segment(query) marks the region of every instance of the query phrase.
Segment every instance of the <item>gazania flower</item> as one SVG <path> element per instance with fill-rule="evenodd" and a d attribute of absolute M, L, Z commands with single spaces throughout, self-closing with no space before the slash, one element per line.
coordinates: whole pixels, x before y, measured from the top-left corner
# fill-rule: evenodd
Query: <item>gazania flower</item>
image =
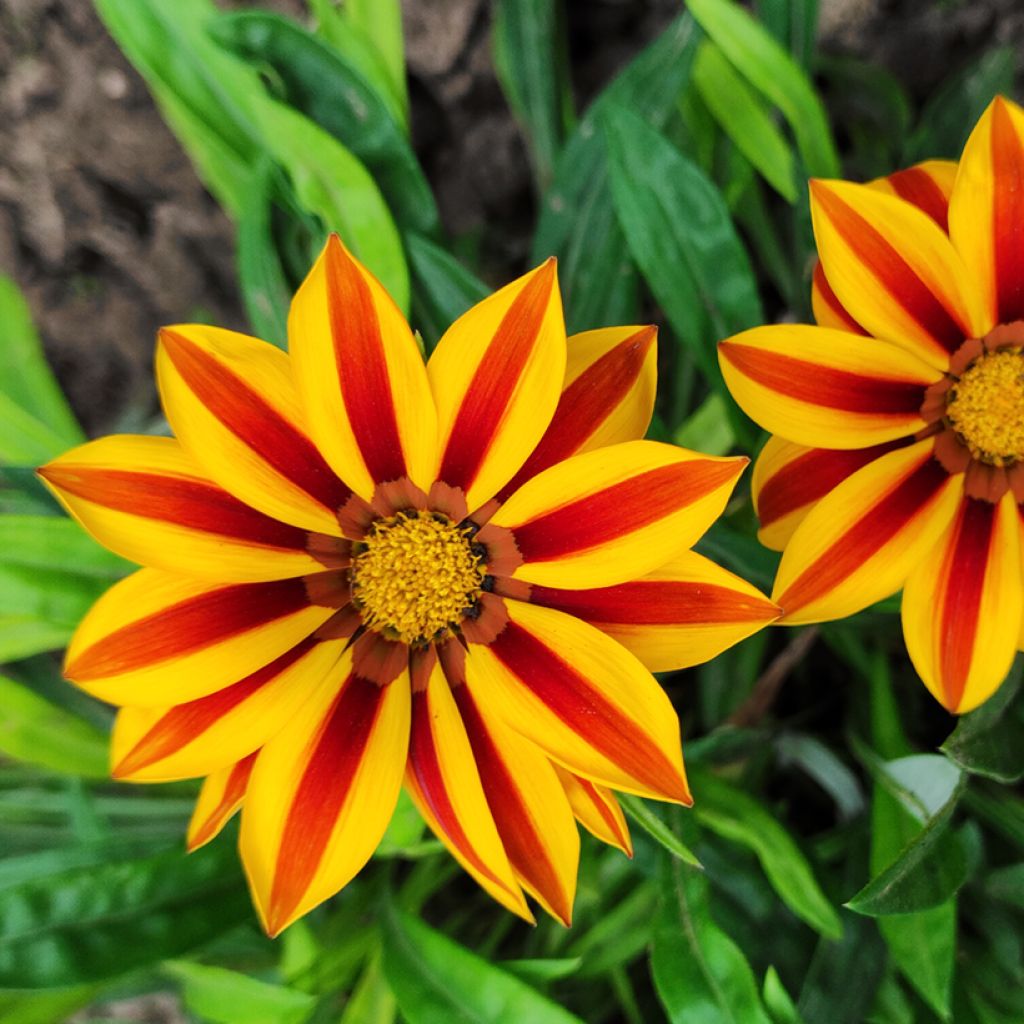
<path fill-rule="evenodd" d="M 811 207 L 821 267 L 815 277 L 814 307 L 819 326 L 779 325 L 747 331 L 721 344 L 720 362 L 735 399 L 757 421 L 773 433 L 755 468 L 754 485 L 764 543 L 784 550 L 774 593 L 788 623 L 807 623 L 849 615 L 903 588 L 902 619 L 907 648 L 917 671 L 934 696 L 951 712 L 969 711 L 988 698 L 1002 682 L 1022 641 L 1024 485 L 1024 110 L 998 97 L 973 130 L 959 163 L 928 162 L 866 186 L 825 180 L 811 182 Z"/>
<path fill-rule="evenodd" d="M 653 407 L 656 332 L 650 328 L 609 328 L 566 338 L 553 261 L 473 307 L 449 329 L 426 366 L 407 323 L 377 281 L 333 237 L 293 301 L 289 322 L 290 356 L 259 340 L 207 326 L 177 326 L 162 331 L 156 363 L 163 404 L 176 438 L 110 437 L 76 448 L 40 471 L 70 511 L 99 541 L 146 566 L 111 589 L 86 616 L 69 647 L 65 672 L 87 692 L 121 707 L 112 739 L 115 777 L 151 781 L 207 776 L 188 838 L 194 848 L 211 838 L 242 803 L 241 853 L 260 917 L 272 935 L 337 891 L 367 862 L 386 828 L 403 782 L 428 824 L 470 874 L 500 903 L 529 920 L 524 889 L 559 920 L 570 920 L 579 842 L 573 814 L 599 836 L 628 850 L 628 833 L 611 789 L 689 804 L 676 714 L 650 672 L 701 662 L 774 618 L 778 610 L 753 588 L 688 549 L 722 510 L 745 460 L 708 457 L 642 439 Z"/>

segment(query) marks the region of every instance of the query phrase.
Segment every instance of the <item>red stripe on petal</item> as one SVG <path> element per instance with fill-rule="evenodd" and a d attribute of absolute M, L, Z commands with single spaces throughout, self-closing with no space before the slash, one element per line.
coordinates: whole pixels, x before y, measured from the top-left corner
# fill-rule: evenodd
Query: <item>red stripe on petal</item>
<path fill-rule="evenodd" d="M 813 449 L 799 456 L 766 480 L 758 496 L 758 514 L 763 527 L 775 522 L 793 512 L 820 499 L 853 473 L 882 455 L 905 445 L 907 441 L 902 439 L 862 449 L 848 450 Z"/>
<path fill-rule="evenodd" d="M 350 489 L 334 474 L 310 439 L 285 418 L 243 380 L 202 348 L 176 332 L 165 329 L 160 332 L 164 348 L 175 367 L 201 403 L 226 427 L 276 471 L 333 512 L 342 506 L 351 495 Z"/>
<path fill-rule="evenodd" d="M 549 261 L 532 276 L 506 312 L 467 389 L 453 424 L 440 469 L 439 479 L 466 492 L 470 489 L 499 430 L 520 378 L 530 357 L 547 308 L 555 273 L 555 261 Z"/>
<path fill-rule="evenodd" d="M 465 832 L 451 801 L 442 771 L 430 723 L 430 714 L 426 691 L 413 692 L 409 758 L 409 767 L 422 797 L 440 828 L 475 870 L 501 889 L 507 891 L 507 884 L 495 874 L 479 856 Z"/>
<path fill-rule="evenodd" d="M 831 311 L 842 323 L 844 327 L 852 333 L 863 335 L 868 334 L 845 308 L 834 292 L 825 275 L 823 267 L 819 261 L 815 266 L 813 274 L 813 283 L 821 298 Z"/>
<path fill-rule="evenodd" d="M 576 781 L 586 794 L 611 833 L 618 839 L 620 846 L 632 856 L 632 847 L 631 838 L 627 830 L 623 832 L 623 824 L 613 812 L 607 801 L 590 780 L 580 776 L 575 776 Z"/>
<path fill-rule="evenodd" d="M 333 234 L 327 245 L 326 280 L 332 338 L 341 392 L 352 431 L 371 477 L 378 483 L 398 479 L 407 474 L 388 368 L 377 314 L 369 288 L 355 264 L 340 244 Z"/>
<path fill-rule="evenodd" d="M 46 467 L 41 472 L 49 482 L 71 494 L 107 508 L 200 531 L 273 547 L 302 549 L 306 547 L 307 532 L 269 517 L 238 500 L 214 484 L 198 480 L 141 471 L 77 467 L 72 465 Z"/>
<path fill-rule="evenodd" d="M 694 460 L 672 464 L 643 472 L 597 492 L 577 499 L 514 528 L 516 544 L 525 561 L 546 561 L 589 549 L 645 527 L 689 505 L 734 479 L 737 473 L 736 462 Z"/>
<path fill-rule="evenodd" d="M 971 335 L 969 326 L 958 322 L 903 257 L 873 225 L 834 194 L 825 189 L 819 189 L 815 195 L 822 208 L 858 260 L 870 269 L 891 296 L 920 327 L 952 353 Z"/>
<path fill-rule="evenodd" d="M 965 498 L 961 506 L 954 543 L 948 553 L 944 594 L 937 595 L 942 611 L 942 627 L 941 676 L 947 707 L 957 708 L 961 701 L 972 661 L 988 563 L 995 532 L 997 505 L 981 500 Z"/>
<path fill-rule="evenodd" d="M 1024 318 L 1024 150 L 1005 102 L 997 99 L 993 106 L 991 136 L 994 202 L 992 214 L 993 218 L 994 263 L 999 323 L 1006 323 Z"/>
<path fill-rule="evenodd" d="M 115 778 L 126 777 L 174 754 L 206 731 L 222 718 L 252 696 L 262 687 L 309 652 L 316 644 L 316 640 L 306 639 L 268 665 L 238 682 L 204 697 L 170 708 L 133 747 L 118 764 L 112 773 Z"/>
<path fill-rule="evenodd" d="M 519 472 L 502 491 L 500 497 L 506 498 L 523 483 L 545 469 L 575 454 L 618 404 L 624 400 L 640 375 L 651 347 L 658 335 L 655 327 L 645 327 L 620 343 L 586 369 L 563 392 L 548 430 Z"/>
<path fill-rule="evenodd" d="M 112 632 L 81 652 L 67 667 L 67 674 L 78 682 L 118 675 L 173 658 L 190 654 L 308 607 L 309 601 L 303 580 L 298 578 L 270 583 L 248 583 L 231 585 L 197 595 L 135 621 Z"/>
<path fill-rule="evenodd" d="M 911 203 L 934 220 L 944 231 L 948 231 L 948 211 L 949 199 L 931 175 L 921 167 L 911 167 L 894 173 L 888 176 L 887 180 L 899 197 Z"/>
<path fill-rule="evenodd" d="M 188 839 L 188 850 L 193 851 L 209 842 L 220 830 L 244 798 L 250 776 L 257 756 L 255 752 L 238 762 L 232 768 L 218 803 L 208 814 L 204 822 Z"/>
<path fill-rule="evenodd" d="M 918 412 L 924 399 L 925 386 L 911 381 L 879 378 L 832 367 L 734 342 L 721 346 L 722 353 L 740 372 L 765 387 L 785 396 L 814 405 L 858 414 L 904 416 Z"/>
<path fill-rule="evenodd" d="M 677 795 L 680 785 L 677 771 L 643 729 L 616 709 L 574 666 L 517 623 L 511 620 L 504 630 L 490 646 L 490 650 L 505 667 L 556 716 L 605 758 L 651 789 Z"/>
<path fill-rule="evenodd" d="M 384 687 L 352 674 L 335 699 L 313 744 L 286 818 L 277 857 L 277 865 L 267 915 L 270 926 L 288 919 L 307 891 L 316 874 L 367 748 L 383 702 Z"/>
<path fill-rule="evenodd" d="M 799 576 L 790 585 L 776 602 L 787 613 L 791 613 L 834 587 L 859 568 L 913 519 L 915 515 L 933 499 L 949 478 L 945 469 L 932 458 L 928 458 L 887 494 Z"/>

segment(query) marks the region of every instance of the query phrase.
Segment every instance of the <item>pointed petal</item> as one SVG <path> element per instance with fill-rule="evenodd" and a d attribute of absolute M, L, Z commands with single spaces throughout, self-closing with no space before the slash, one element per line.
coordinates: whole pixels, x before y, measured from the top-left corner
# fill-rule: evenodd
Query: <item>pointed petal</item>
<path fill-rule="evenodd" d="M 967 280 L 983 299 L 985 319 L 978 337 L 994 325 L 1024 319 L 1024 244 L 1021 233 L 1024 222 L 1024 109 L 1011 101 L 997 96 L 974 128 L 964 148 L 950 206 L 950 235 L 966 267 Z"/>
<path fill-rule="evenodd" d="M 204 697 L 167 708 L 123 708 L 117 715 L 112 740 L 112 773 L 115 778 L 136 781 L 167 781 L 208 775 L 245 757 L 269 741 L 296 712 L 327 673 L 338 664 L 346 640 L 320 642 L 307 638 L 270 663 L 239 681 Z"/>
<path fill-rule="evenodd" d="M 781 611 L 753 586 L 695 552 L 687 550 L 640 579 L 601 589 L 571 590 L 533 586 L 530 599 L 533 603 L 560 610 L 594 625 L 623 645 L 653 672 L 671 671 L 705 662 L 779 617 Z"/>
<path fill-rule="evenodd" d="M 213 772 L 204 780 L 187 832 L 187 850 L 193 852 L 215 838 L 234 814 L 238 811 L 242 804 L 256 756 L 254 752 L 236 763 L 229 764 Z"/>
<path fill-rule="evenodd" d="M 566 366 L 566 340 L 555 262 L 551 260 L 471 308 L 448 329 L 429 360 L 428 371 L 438 410 L 441 461 L 438 479 L 465 491 L 471 512 L 489 500 L 517 471 L 544 434 L 557 405 Z"/>
<path fill-rule="evenodd" d="M 912 204 L 868 186 L 836 181 L 811 181 L 811 211 L 819 255 L 829 283 L 848 313 L 874 336 L 896 342 L 940 370 L 947 368 L 949 357 L 966 338 L 981 336 L 986 327 L 974 296 L 966 285 L 966 269 L 945 233 L 930 217 Z"/>
<path fill-rule="evenodd" d="M 559 611 L 508 600 L 510 620 L 503 632 L 488 646 L 471 645 L 467 661 L 467 683 L 478 700 L 485 700 L 515 729 L 569 770 L 610 786 L 641 795 L 689 804 L 691 800 L 683 769 L 678 720 L 668 698 L 647 669 L 622 646 L 590 625 Z"/>
<path fill-rule="evenodd" d="M 114 704 L 156 708 L 182 703 L 210 694 L 267 665 L 309 635 L 332 614 L 332 609 L 310 604 L 303 579 L 221 585 L 177 576 L 154 569 L 142 569 L 114 585 L 93 606 L 77 628 L 66 653 L 65 675 L 90 694 Z"/>
<path fill-rule="evenodd" d="M 883 455 L 849 477 L 818 502 L 797 529 L 784 552 L 771 598 L 783 609 L 785 623 L 796 624 L 839 618 L 856 612 L 897 591 L 933 545 L 955 511 L 962 489 L 962 476 L 952 477 L 932 458 L 932 441 L 928 440 Z"/>
<path fill-rule="evenodd" d="M 615 327 L 575 334 L 568 339 L 568 359 L 565 384 L 554 415 L 546 433 L 517 474 L 500 492 L 503 500 L 536 474 L 575 454 L 642 438 L 650 424 L 656 389 L 656 327 Z"/>
<path fill-rule="evenodd" d="M 511 865 L 520 882 L 552 916 L 568 927 L 571 921 L 579 855 L 579 837 L 568 800 L 550 761 L 537 747 L 510 729 L 484 705 L 478 704 L 468 686 L 459 685 L 452 691 L 465 727 L 488 802 Z"/>
<path fill-rule="evenodd" d="M 772 436 L 755 462 L 752 480 L 752 494 L 755 508 L 761 524 L 758 537 L 762 544 L 775 550 L 783 550 L 799 524 L 818 501 L 849 476 L 881 455 L 906 445 L 902 439 L 864 448 L 845 450 L 809 448 Z"/>
<path fill-rule="evenodd" d="M 934 548 L 907 579 L 903 600 L 903 626 L 908 652 L 919 674 L 936 699 L 951 712 L 962 713 L 972 710 L 991 696 L 1007 676 L 1016 653 L 1020 618 L 1024 611 L 1024 585 L 1020 569 L 1020 531 L 1017 508 L 1011 493 L 1006 493 L 998 504 L 965 497 Z"/>
<path fill-rule="evenodd" d="M 565 790 L 574 814 L 579 822 L 593 835 L 600 840 L 619 849 L 629 857 L 633 857 L 633 849 L 627 822 L 619 804 L 611 790 L 572 773 L 553 762 L 554 768 Z"/>
<path fill-rule="evenodd" d="M 276 519 L 307 529 L 334 535 L 340 534 L 335 514 L 350 495 L 349 489 L 329 468 L 307 433 L 287 355 L 268 343 L 235 332 L 199 325 L 179 325 L 161 330 L 156 359 L 158 383 L 165 413 L 183 447 L 219 485 L 242 501 Z"/>
<path fill-rule="evenodd" d="M 127 558 L 148 566 L 231 582 L 264 581 L 315 572 L 324 568 L 307 550 L 308 532 L 267 516 L 229 494 L 214 482 L 173 438 L 122 435 L 106 437 L 75 448 L 44 466 L 38 471 L 71 514 L 98 542 Z"/>
<path fill-rule="evenodd" d="M 254 900 L 267 932 L 273 936 L 345 886 L 370 858 L 390 820 L 400 789 L 409 736 L 409 688 L 407 674 L 385 688 L 351 673 L 351 654 L 347 654 L 338 671 L 332 672 L 293 718 L 259 753 L 246 797 L 242 823 L 240 848 Z"/>
<path fill-rule="evenodd" d="M 426 687 L 415 691 L 412 698 L 412 722 L 405 787 L 430 827 L 458 861 L 491 896 L 508 909 L 529 921 L 533 919 L 509 861 L 485 795 L 474 754 L 448 682 L 436 659 Z"/>
<path fill-rule="evenodd" d="M 579 455 L 552 467 L 526 483 L 497 512 L 490 522 L 511 529 L 524 562 L 512 575 L 532 583 L 573 588 L 613 585 L 650 571 L 680 549 L 688 547 L 702 535 L 721 512 L 747 460 L 743 458 L 714 458 L 653 441 L 633 441 Z"/>
<path fill-rule="evenodd" d="M 926 388 L 940 379 L 940 374 L 916 356 L 888 342 L 816 326 L 788 324 L 754 328 L 719 344 L 719 359 L 728 388 L 745 413 L 766 429 L 798 444 L 844 449 L 857 448 L 912 434 L 926 425 L 920 413 Z"/>
<path fill-rule="evenodd" d="M 369 501 L 377 484 L 407 476 L 422 489 L 430 488 L 436 466 L 436 416 L 423 360 L 407 322 L 379 281 L 348 252 L 337 236 L 333 234 L 293 300 L 287 323 L 296 380 L 313 436 L 331 467 L 359 494 Z"/>

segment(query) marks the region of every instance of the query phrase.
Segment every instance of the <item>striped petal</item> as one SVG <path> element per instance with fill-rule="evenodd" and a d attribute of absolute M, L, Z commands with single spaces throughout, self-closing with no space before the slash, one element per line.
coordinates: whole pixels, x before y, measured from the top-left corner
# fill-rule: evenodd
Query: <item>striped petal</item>
<path fill-rule="evenodd" d="M 1020 567 L 1020 531 L 1017 508 L 1011 493 L 1006 493 L 998 504 L 965 497 L 931 552 L 909 576 L 903 595 L 902 618 L 908 652 L 919 675 L 939 702 L 954 714 L 972 710 L 991 696 L 1007 676 L 1016 653 L 1020 620 L 1024 610 L 1024 587 Z"/>
<path fill-rule="evenodd" d="M 768 441 L 755 462 L 752 480 L 752 497 L 760 522 L 758 536 L 762 544 L 775 550 L 783 550 L 799 524 L 818 501 L 849 476 L 878 457 L 903 445 L 904 441 L 894 441 L 859 449 L 846 450 L 809 448 L 773 436 Z"/>
<path fill-rule="evenodd" d="M 179 325 L 161 330 L 156 359 L 158 383 L 166 416 L 184 448 L 220 486 L 240 500 L 274 518 L 305 529 L 338 536 L 336 511 L 350 497 L 350 490 L 327 465 L 308 434 L 292 377 L 288 356 L 270 344 L 232 331 L 198 325 Z"/>
<path fill-rule="evenodd" d="M 788 324 L 754 328 L 719 344 L 719 361 L 729 389 L 741 408 L 766 430 L 803 445 L 847 449 L 864 447 L 911 434 L 926 426 L 920 412 L 925 390 L 941 376 L 930 365 L 894 344 L 824 327 Z"/>
<path fill-rule="evenodd" d="M 112 738 L 112 773 L 116 779 L 138 781 L 169 781 L 207 775 L 244 758 L 270 740 L 293 715 L 340 658 L 345 640 L 320 643 L 309 638 L 247 677 L 204 697 L 167 708 L 123 708 L 117 715 Z"/>
<path fill-rule="evenodd" d="M 385 831 L 397 801 L 408 747 L 410 710 L 408 675 L 383 688 L 351 672 L 351 653 L 347 653 L 338 671 L 332 672 L 291 720 L 259 753 L 246 796 L 242 822 L 240 848 L 253 897 L 265 929 L 272 936 L 340 890 L 367 862 Z"/>
<path fill-rule="evenodd" d="M 308 636 L 332 614 L 332 609 L 311 604 L 302 578 L 262 583 L 215 584 L 169 574 L 157 569 L 142 569 L 111 587 L 88 612 L 77 629 L 68 648 L 64 669 L 66 676 L 95 697 L 114 704 L 157 708 L 186 702 L 208 695 L 264 667 Z"/>
<path fill-rule="evenodd" d="M 966 284 L 966 269 L 945 233 L 932 218 L 912 204 L 867 186 L 837 181 L 811 181 L 811 213 L 819 254 L 828 282 L 849 314 L 874 336 L 896 342 L 941 371 L 948 367 L 949 357 L 967 337 L 977 337 L 986 328 L 976 300 Z"/>
<path fill-rule="evenodd" d="M 618 801 L 611 790 L 572 773 L 554 763 L 555 770 L 565 790 L 575 817 L 590 833 L 600 840 L 619 849 L 629 857 L 633 857 L 633 847 L 627 823 Z"/>
<path fill-rule="evenodd" d="M 579 836 L 574 824 L 572 810 L 553 766 L 537 747 L 510 729 L 484 705 L 478 704 L 468 686 L 460 685 L 453 690 L 488 802 L 510 863 L 519 882 L 553 916 L 568 927 L 571 921 L 579 855 Z"/>
<path fill-rule="evenodd" d="M 551 260 L 471 308 L 448 329 L 429 360 L 428 373 L 437 405 L 441 457 L 439 479 L 466 492 L 470 511 L 479 507 L 496 494 L 515 474 L 545 433 L 557 405 L 566 366 L 566 340 L 555 262 Z"/>
<path fill-rule="evenodd" d="M 485 700 L 514 728 L 569 770 L 598 782 L 640 795 L 689 804 L 691 800 L 683 769 L 678 721 L 669 699 L 647 669 L 621 645 L 588 624 L 559 611 L 508 600 L 509 624 L 489 646 L 471 645 L 466 665 L 468 683 L 478 700 Z"/>
<path fill-rule="evenodd" d="M 819 260 L 815 266 L 812 277 L 812 287 L 811 302 L 815 321 L 819 326 L 864 335 L 868 333 L 848 312 L 835 294 L 825 275 L 824 270 Z"/>
<path fill-rule="evenodd" d="M 514 478 L 502 489 L 501 496 L 506 498 L 530 478 L 572 455 L 623 442 L 641 439 L 647 430 L 653 411 L 656 386 L 657 329 L 653 327 L 615 327 L 575 334 L 568 339 L 568 360 L 564 387 L 553 418 L 544 436 Z"/>
<path fill-rule="evenodd" d="M 485 793 L 472 747 L 448 682 L 435 658 L 426 685 L 415 689 L 412 699 L 412 721 L 405 787 L 430 827 L 458 861 L 491 896 L 508 909 L 531 922 L 533 918 L 508 859 Z"/>
<path fill-rule="evenodd" d="M 1024 220 L 1024 110 L 1012 101 L 996 96 L 973 130 L 964 148 L 950 206 L 950 235 L 966 267 L 967 279 L 983 300 L 985 319 L 982 328 L 1024 319 L 1024 243 L 1022 239 Z"/>
<path fill-rule="evenodd" d="M 204 780 L 187 832 L 187 848 L 191 853 L 214 839 L 242 805 L 256 755 L 254 753 L 233 764 L 228 765 L 212 773 Z"/>
<path fill-rule="evenodd" d="M 133 561 L 148 566 L 231 582 L 267 581 L 319 571 L 324 567 L 307 550 L 308 532 L 269 517 L 230 495 L 208 477 L 175 439 L 149 436 L 110 436 L 74 448 L 38 471 L 70 513 L 100 544 Z"/>
<path fill-rule="evenodd" d="M 695 552 L 685 551 L 642 578 L 603 589 L 571 590 L 533 586 L 531 602 L 562 611 L 592 624 L 622 644 L 653 672 L 671 671 L 703 663 L 778 618 L 781 611 L 753 586 Z"/>
<path fill-rule="evenodd" d="M 771 598 L 783 609 L 785 623 L 796 624 L 835 619 L 855 613 L 897 591 L 933 545 L 953 515 L 962 490 L 962 476 L 952 477 L 932 458 L 932 441 L 926 440 L 881 456 L 849 477 L 816 504 L 797 529 L 784 552 Z"/>
<path fill-rule="evenodd" d="M 652 441 L 632 441 L 575 456 L 539 474 L 514 493 L 492 518 L 494 524 L 512 529 L 523 563 L 513 575 L 528 582 L 574 589 L 614 585 L 651 571 L 677 551 L 692 545 L 721 513 L 740 473 L 748 461 L 744 458 L 714 458 Z"/>
<path fill-rule="evenodd" d="M 332 234 L 319 258 L 295 296 L 288 317 L 288 336 L 296 380 L 313 436 L 330 465 L 357 493 L 370 500 L 376 484 L 408 476 L 424 490 L 433 482 L 436 454 L 436 415 L 421 354 L 405 318 L 376 278 L 349 253 L 337 236 Z"/>

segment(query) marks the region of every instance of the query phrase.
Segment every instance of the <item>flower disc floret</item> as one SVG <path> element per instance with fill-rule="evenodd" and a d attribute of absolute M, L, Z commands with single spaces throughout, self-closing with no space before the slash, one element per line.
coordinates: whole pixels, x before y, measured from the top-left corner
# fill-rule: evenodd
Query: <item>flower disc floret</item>
<path fill-rule="evenodd" d="M 444 514 L 419 510 L 401 513 L 375 523 L 355 554 L 351 571 L 352 595 L 366 625 L 404 643 L 421 644 L 445 635 L 458 623 L 479 598 L 484 578 L 480 552 L 474 549 L 470 530 L 453 523 Z"/>
<path fill-rule="evenodd" d="M 976 459 L 997 466 L 1006 466 L 1024 459 L 1024 352 L 1018 348 L 984 353 L 973 361 L 947 393 L 946 417 L 951 427 Z"/>

